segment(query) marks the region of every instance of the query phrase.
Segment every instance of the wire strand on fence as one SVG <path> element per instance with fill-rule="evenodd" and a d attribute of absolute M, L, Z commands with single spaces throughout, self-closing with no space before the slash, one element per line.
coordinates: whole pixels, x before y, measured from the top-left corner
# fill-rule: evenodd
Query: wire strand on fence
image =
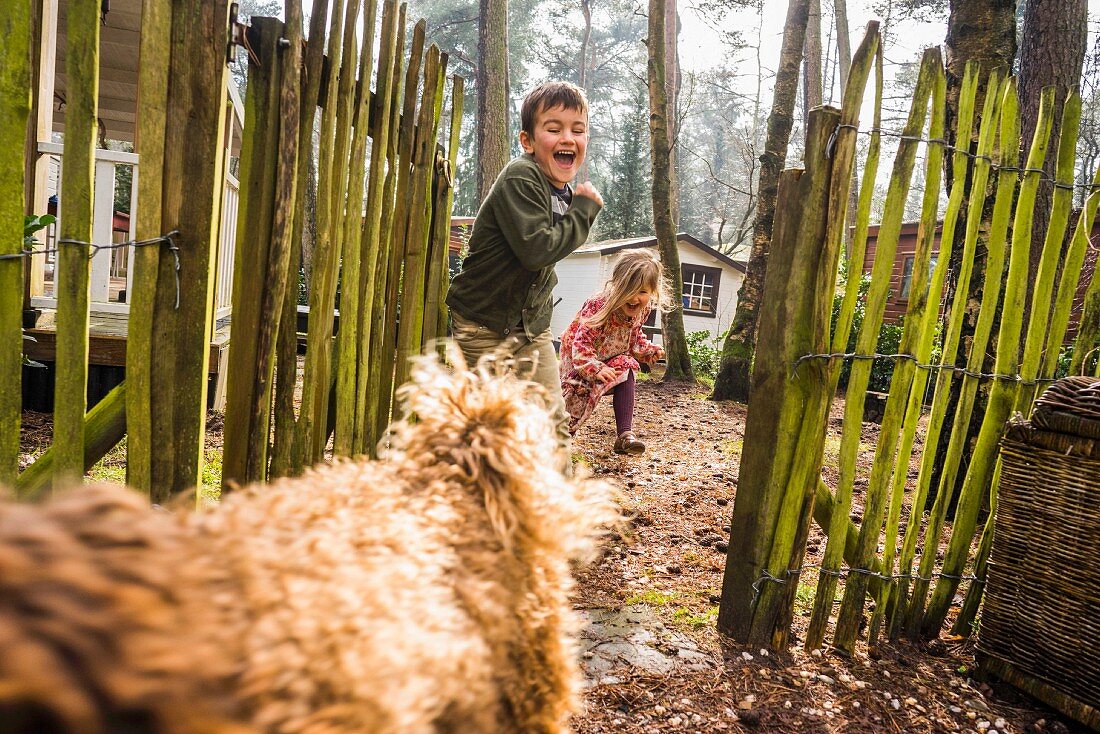
<path fill-rule="evenodd" d="M 914 362 L 916 368 L 931 371 L 945 370 L 977 379 L 1000 380 L 1030 386 L 1047 383 L 1054 382 L 1056 378 L 1045 378 L 1025 379 L 1019 375 L 1005 375 L 993 373 L 976 372 L 956 365 L 937 363 L 921 363 L 915 355 L 904 353 L 888 354 L 876 353 L 870 354 L 848 353 L 822 353 L 820 354 L 805 354 L 798 358 L 793 365 L 791 379 L 794 379 L 801 364 L 811 359 L 835 359 L 858 360 L 893 359 L 904 359 Z"/>
<path fill-rule="evenodd" d="M 860 130 L 857 126 L 845 123 L 837 125 L 826 146 L 826 157 L 831 158 L 837 137 L 841 129 L 852 129 L 856 134 L 871 135 L 878 134 L 912 142 L 942 145 L 945 151 L 961 154 L 973 160 L 985 160 L 990 166 L 991 170 L 1000 172 L 1041 174 L 1039 182 L 1052 184 L 1055 188 L 1072 191 L 1079 189 L 1091 191 L 1100 189 L 1100 184 L 1078 184 L 1060 181 L 1047 175 L 1045 169 L 1014 166 L 1002 166 L 994 162 L 990 156 L 977 154 L 950 144 L 943 138 L 926 138 L 919 136 L 907 135 L 901 132 L 878 127 L 867 130 Z"/>
<path fill-rule="evenodd" d="M 839 578 L 843 578 L 851 574 L 859 574 L 884 581 L 905 580 L 918 580 L 929 583 L 938 578 L 945 578 L 960 581 L 970 581 L 976 584 L 984 584 L 986 580 L 973 574 L 967 574 L 959 575 L 940 572 L 931 574 L 927 577 L 921 576 L 917 573 L 893 574 L 885 574 L 870 569 L 860 568 L 842 568 L 837 570 L 825 569 L 819 564 L 807 564 L 781 572 L 781 576 L 776 576 L 766 569 L 762 570 L 761 575 L 752 585 L 754 592 L 754 602 L 759 595 L 764 582 L 783 584 L 788 583 L 792 577 L 800 577 L 803 570 L 818 569 L 821 574 Z"/>
<path fill-rule="evenodd" d="M 173 230 L 157 237 L 140 240 L 132 240 L 104 245 L 68 238 L 58 240 L 58 247 L 51 248 L 24 250 L 18 253 L 0 254 L 0 261 L 27 258 L 34 256 L 60 253 L 60 245 L 74 245 L 85 246 L 89 248 L 89 258 L 93 257 L 101 251 L 114 250 L 129 247 L 140 247 L 156 245 L 167 243 L 167 249 L 173 254 L 176 292 L 175 309 L 179 308 L 181 292 L 179 247 L 172 238 L 179 236 L 179 230 Z"/>

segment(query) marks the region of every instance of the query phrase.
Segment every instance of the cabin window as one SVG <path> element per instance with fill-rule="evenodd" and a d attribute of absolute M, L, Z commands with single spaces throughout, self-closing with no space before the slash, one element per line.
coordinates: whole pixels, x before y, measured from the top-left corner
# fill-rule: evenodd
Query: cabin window
<path fill-rule="evenodd" d="M 915 260 L 915 256 L 907 256 L 904 261 L 901 282 L 899 300 L 908 300 L 910 295 L 911 290 L 912 274 Z M 934 254 L 930 259 L 929 266 L 929 276 L 926 282 L 930 284 L 932 272 L 934 271 L 937 260 L 937 258 Z"/>
<path fill-rule="evenodd" d="M 682 268 L 683 288 L 683 305 L 685 314 L 713 317 L 717 316 L 717 302 L 721 269 L 691 264 L 683 264 Z"/>

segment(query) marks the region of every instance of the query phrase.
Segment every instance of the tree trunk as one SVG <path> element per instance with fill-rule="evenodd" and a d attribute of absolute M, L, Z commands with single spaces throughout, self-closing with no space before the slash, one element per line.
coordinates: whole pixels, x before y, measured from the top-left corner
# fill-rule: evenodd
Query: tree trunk
<path fill-rule="evenodd" d="M 754 225 L 753 244 L 746 275 L 739 291 L 734 319 L 724 341 L 720 365 L 711 399 L 747 401 L 760 300 L 770 245 L 780 170 L 784 167 L 792 127 L 799 73 L 806 31 L 810 0 L 790 0 L 785 24 L 783 43 L 776 77 L 772 110 L 769 117 L 767 138 L 761 160 L 756 217 Z"/>
<path fill-rule="evenodd" d="M 960 89 L 966 62 L 974 60 L 982 64 L 975 106 L 980 113 L 983 104 L 989 73 L 993 68 L 1001 68 L 1009 72 L 1016 54 L 1015 0 L 951 0 L 945 46 L 947 86 L 947 106 L 946 135 L 950 143 L 955 143 Z M 946 158 L 944 171 L 947 191 L 953 186 L 951 159 Z M 971 141 L 976 142 L 979 127 L 975 123 Z M 961 233 L 966 230 L 961 221 L 957 231 Z M 966 212 L 965 202 L 961 211 Z"/>
<path fill-rule="evenodd" d="M 807 115 L 812 108 L 822 105 L 823 76 L 822 71 L 822 64 L 821 11 L 820 0 L 810 0 L 804 43 L 804 59 L 805 73 L 803 78 L 804 104 Z M 806 128 L 808 135 L 808 124 Z"/>
<path fill-rule="evenodd" d="M 965 66 L 968 61 L 979 61 L 981 68 L 975 104 L 977 119 L 972 129 L 970 149 L 975 149 L 990 71 L 996 68 L 1010 71 L 1016 52 L 1016 0 L 951 0 L 948 28 L 945 41 L 947 87 L 945 136 L 950 144 L 962 144 L 955 140 L 960 92 Z M 983 290 L 986 255 L 986 238 L 992 216 L 994 197 L 989 196 L 982 214 L 984 224 L 980 227 L 972 275 L 969 283 L 957 283 L 952 280 L 945 285 L 944 302 L 948 302 L 957 287 L 967 288 L 970 300 L 980 304 Z M 948 273 L 953 274 L 960 272 L 971 183 L 969 175 L 962 184 L 965 189 Z M 943 465 L 942 461 L 934 465 L 927 501 L 929 508 L 934 501 Z M 954 415 L 960 394 L 961 380 L 952 385 L 946 415 Z M 968 343 L 974 332 L 976 316 L 964 322 L 961 334 L 963 343 Z M 951 431 L 942 431 L 936 450 L 941 457 L 945 456 L 950 442 Z M 949 158 L 945 158 L 944 178 L 948 192 L 955 185 Z M 976 399 L 974 415 L 984 415 L 985 394 L 984 390 Z M 967 446 L 976 436 L 981 424 L 978 420 L 972 422 L 967 435 Z M 961 348 L 956 358 L 958 366 L 965 367 L 969 355 Z M 965 450 L 963 461 L 969 462 L 969 450 Z M 985 197 L 984 191 L 974 194 Z"/>
<path fill-rule="evenodd" d="M 670 153 L 670 113 L 672 109 L 667 96 L 666 67 L 667 54 L 666 33 L 666 0 L 649 0 L 648 62 L 647 66 L 650 104 L 650 140 L 652 155 L 652 194 L 654 226 L 663 266 L 671 287 L 674 309 L 663 314 L 662 321 L 663 344 L 666 351 L 666 368 L 665 379 L 675 381 L 694 379 L 686 342 L 682 308 L 682 277 L 676 239 L 671 180 L 672 176 L 672 163 Z"/>
<path fill-rule="evenodd" d="M 1044 165 L 1047 176 L 1053 178 L 1062 111 L 1068 92 L 1079 87 L 1087 41 L 1087 0 L 1027 0 L 1024 10 L 1024 30 L 1019 51 L 1019 82 L 1022 146 L 1029 146 L 1035 131 L 1042 88 L 1052 85 L 1056 86 L 1051 142 Z M 1029 283 L 1034 283 L 1044 243 L 1050 213 L 1053 190 L 1048 184 L 1040 187 L 1035 209 L 1029 263 Z M 1029 297 L 1025 302 L 1025 321 L 1030 304 Z"/>
<path fill-rule="evenodd" d="M 668 117 L 667 124 L 669 140 L 669 184 L 672 212 L 672 220 L 673 232 L 677 231 L 680 218 L 680 158 L 677 151 L 677 142 L 680 132 L 679 95 L 682 84 L 682 77 L 679 63 L 678 50 L 679 18 L 677 0 L 664 0 L 665 18 L 665 85 L 667 100 Z"/>
<path fill-rule="evenodd" d="M 591 0 L 581 0 L 581 4 L 582 14 L 584 18 L 584 30 L 582 36 L 582 41 L 577 60 L 577 85 L 588 92 L 588 58 L 592 32 Z"/>
<path fill-rule="evenodd" d="M 586 92 L 586 96 L 590 96 L 589 84 L 591 80 L 589 74 L 592 28 L 592 15 L 591 0 L 581 0 L 581 7 L 585 25 L 582 37 L 582 41 L 577 60 L 577 85 Z M 586 157 L 578 173 L 578 181 L 589 181 L 589 172 L 590 158 Z"/>
<path fill-rule="evenodd" d="M 477 159 L 478 173 L 477 182 L 479 201 L 484 200 L 499 173 L 508 162 L 509 154 L 507 28 L 508 0 L 480 0 L 477 81 L 478 100 L 477 107 Z"/>

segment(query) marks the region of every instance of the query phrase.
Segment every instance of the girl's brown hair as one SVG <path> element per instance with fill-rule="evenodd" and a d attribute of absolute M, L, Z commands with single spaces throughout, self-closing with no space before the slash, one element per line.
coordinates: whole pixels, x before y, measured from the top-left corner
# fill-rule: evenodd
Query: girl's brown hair
<path fill-rule="evenodd" d="M 644 287 L 651 291 L 650 308 L 655 308 L 661 311 L 669 311 L 674 307 L 662 264 L 658 256 L 649 248 L 623 251 L 614 267 L 611 277 L 604 286 L 603 295 L 606 300 L 603 306 L 594 314 L 584 321 L 587 326 L 600 327 L 607 323 L 608 318 Z"/>

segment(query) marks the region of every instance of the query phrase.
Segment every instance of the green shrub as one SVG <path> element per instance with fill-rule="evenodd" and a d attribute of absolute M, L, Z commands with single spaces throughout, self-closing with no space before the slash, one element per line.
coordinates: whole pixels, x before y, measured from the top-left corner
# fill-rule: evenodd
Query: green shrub
<path fill-rule="evenodd" d="M 856 350 L 856 342 L 865 314 L 865 303 L 870 284 L 870 276 L 864 273 L 859 282 L 859 295 L 855 306 L 850 334 L 845 352 L 853 354 Z M 903 317 L 895 324 L 884 323 L 881 328 L 875 351 L 880 354 L 898 354 L 903 328 Z M 869 390 L 888 392 L 893 368 L 893 360 L 879 359 L 874 361 L 868 385 Z M 830 327 L 830 334 L 835 332 L 844 293 L 838 292 L 834 295 Z M 853 360 L 845 360 L 841 366 L 840 386 L 846 389 L 849 379 Z"/>
<path fill-rule="evenodd" d="M 717 373 L 721 357 L 720 341 L 718 337 L 713 337 L 709 331 L 703 330 L 689 333 L 686 337 L 689 356 L 694 374 L 698 378 L 713 380 Z"/>

